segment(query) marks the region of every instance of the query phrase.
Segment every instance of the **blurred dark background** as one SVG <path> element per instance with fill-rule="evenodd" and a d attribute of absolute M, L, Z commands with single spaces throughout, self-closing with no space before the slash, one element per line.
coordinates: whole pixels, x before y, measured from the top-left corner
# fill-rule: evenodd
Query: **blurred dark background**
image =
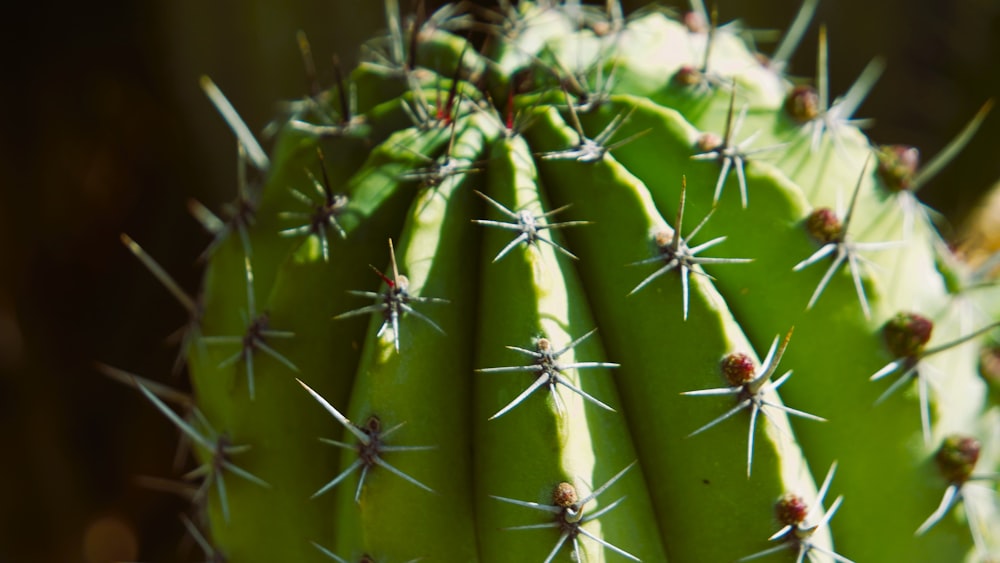
<path fill-rule="evenodd" d="M 375 0 L 147 0 L 110 0 L 103 2 L 22 3 L 2 24 L 4 79 L 0 93 L 4 117 L 0 130 L 0 421 L 4 441 L 0 477 L 0 563 L 41 562 L 172 561 L 199 557 L 197 550 L 179 553 L 181 499 L 136 485 L 137 475 L 169 477 L 177 433 L 135 392 L 96 373 L 92 362 L 103 361 L 182 388 L 186 384 L 169 373 L 175 352 L 163 339 L 186 321 L 186 313 L 119 243 L 119 233 L 128 232 L 191 292 L 197 287 L 199 273 L 194 258 L 209 241 L 184 209 L 191 196 L 216 209 L 235 194 L 235 140 L 198 88 L 198 76 L 208 73 L 224 91 L 253 130 L 260 131 L 274 111 L 274 100 L 300 97 L 307 89 L 294 33 L 301 28 L 310 36 L 322 83 L 331 84 L 330 55 L 354 63 L 360 41 L 382 27 L 382 2 Z M 918 146 L 927 158 L 939 151 L 987 99 L 1000 94 L 1000 6 L 996 0 L 823 0 L 817 19 L 829 25 L 832 94 L 843 93 L 873 55 L 887 56 L 888 70 L 857 115 L 878 118 L 870 134 L 878 142 L 905 142 Z M 922 198 L 959 225 L 1000 175 L 1000 115 L 992 115 L 967 151 L 920 193 Z M 717 1 L 723 22 L 739 15 L 748 27 L 784 29 L 798 6 L 798 0 Z M 793 73 L 809 76 L 815 72 L 815 23 L 793 64 Z"/>

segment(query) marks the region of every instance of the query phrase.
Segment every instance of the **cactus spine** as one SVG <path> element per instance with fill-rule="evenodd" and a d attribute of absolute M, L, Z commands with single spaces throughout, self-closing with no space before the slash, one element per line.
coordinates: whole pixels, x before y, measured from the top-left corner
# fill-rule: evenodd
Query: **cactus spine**
<path fill-rule="evenodd" d="M 853 122 L 853 113 L 882 69 L 876 59 L 846 95 L 831 102 L 825 83 L 826 47 L 822 28 L 817 87 L 793 86 L 783 73 L 801 25 L 766 63 L 730 27 L 713 25 L 699 2 L 682 23 L 654 8 L 625 19 L 614 1 L 601 10 L 569 2 L 506 2 L 484 23 L 454 5 L 422 19 L 403 19 L 388 1 L 389 29 L 349 79 L 293 105 L 267 157 L 213 86 L 205 86 L 238 135 L 241 159 L 251 168 L 229 217 L 202 216 L 214 234 L 187 359 L 197 405 L 175 412 L 138 378 L 143 394 L 193 440 L 206 489 L 197 506 L 217 553 L 227 561 L 730 561 L 760 557 L 823 561 L 980 561 L 1000 556 L 995 481 L 989 480 L 1000 459 L 999 412 L 977 365 L 1000 316 L 1000 291 L 951 257 L 914 193 L 974 132 L 986 110 L 922 173 L 908 149 L 874 148 Z M 462 37 L 467 29 L 489 30 L 482 53 Z"/>

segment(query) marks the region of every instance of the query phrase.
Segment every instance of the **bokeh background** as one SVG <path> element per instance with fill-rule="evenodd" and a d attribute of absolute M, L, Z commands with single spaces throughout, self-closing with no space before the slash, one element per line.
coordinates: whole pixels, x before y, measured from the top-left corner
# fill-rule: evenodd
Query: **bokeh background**
<path fill-rule="evenodd" d="M 236 193 L 235 141 L 198 87 L 198 76 L 209 74 L 225 92 L 253 130 L 260 131 L 274 111 L 275 101 L 302 96 L 307 85 L 294 35 L 301 28 L 311 39 L 321 82 L 332 84 L 331 54 L 352 65 L 361 40 L 383 27 L 382 2 L 375 0 L 107 0 L 103 2 L 24 2 L 3 18 L 0 142 L 0 515 L 0 562 L 200 561 L 197 549 L 178 550 L 182 499 L 138 485 L 138 476 L 170 477 L 177 434 L 136 392 L 97 373 L 92 364 L 100 360 L 183 389 L 186 383 L 169 372 L 176 351 L 163 342 L 186 321 L 186 313 L 120 244 L 119 233 L 128 232 L 192 293 L 198 286 L 197 256 L 209 240 L 185 211 L 188 198 L 196 198 L 215 210 Z M 945 145 L 987 99 L 1000 95 L 1000 3 L 996 0 L 823 0 L 816 19 L 829 25 L 832 93 L 843 93 L 874 54 L 886 56 L 889 67 L 858 115 L 878 119 L 870 134 L 876 142 L 905 142 L 918 146 L 928 158 Z M 968 150 L 921 192 L 921 197 L 959 226 L 1000 176 L 1000 115 L 991 116 Z M 800 0 L 717 0 L 721 21 L 740 16 L 747 27 L 784 29 Z M 794 74 L 809 76 L 815 72 L 815 23 L 791 67 Z"/>

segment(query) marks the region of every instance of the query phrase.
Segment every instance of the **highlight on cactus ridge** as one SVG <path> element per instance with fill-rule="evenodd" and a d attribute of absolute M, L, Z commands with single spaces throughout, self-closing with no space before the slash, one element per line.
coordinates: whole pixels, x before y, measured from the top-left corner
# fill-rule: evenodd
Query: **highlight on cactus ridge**
<path fill-rule="evenodd" d="M 820 26 L 815 80 L 789 75 L 791 54 L 808 33 L 817 0 L 807 0 L 770 58 L 754 48 L 749 31 L 692 1 L 689 12 L 653 6 L 626 16 L 616 0 L 594 7 L 571 1 L 501 1 L 490 11 L 458 4 L 408 17 L 386 0 L 387 30 L 365 45 L 363 60 L 348 74 L 335 67 L 333 84 L 285 105 L 262 144 L 208 77 L 201 86 L 235 135 L 240 173 L 234 202 L 218 214 L 195 202 L 190 210 L 213 238 L 204 253 L 204 281 L 196 296 L 186 292 L 127 234 L 121 239 L 190 314 L 181 353 L 194 391 L 189 397 L 161 383 L 102 364 L 100 370 L 131 386 L 178 429 L 194 460 L 177 477 L 195 491 L 183 525 L 211 561 L 467 562 L 580 561 L 1000 561 L 1000 403 L 997 399 L 1000 290 L 989 264 L 973 269 L 953 254 L 917 192 L 968 143 L 992 106 L 988 101 L 945 149 L 922 167 L 914 147 L 872 144 L 854 115 L 885 66 L 877 57 L 842 97 L 830 99 L 826 27 Z M 298 36 L 309 73 L 314 72 L 307 38 Z"/>

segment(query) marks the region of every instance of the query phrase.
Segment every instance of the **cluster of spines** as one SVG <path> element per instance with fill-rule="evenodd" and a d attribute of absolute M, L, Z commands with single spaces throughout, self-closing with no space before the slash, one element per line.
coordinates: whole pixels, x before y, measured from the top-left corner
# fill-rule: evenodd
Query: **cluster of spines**
<path fill-rule="evenodd" d="M 267 338 L 289 338 L 293 333 L 268 328 L 266 314 L 256 311 L 253 282 L 252 258 L 249 230 L 253 224 L 258 194 L 254 194 L 241 182 L 240 196 L 226 219 L 219 219 L 202 211 L 203 224 L 217 236 L 208 253 L 232 232 L 238 233 L 244 251 L 247 304 L 245 311 L 246 331 L 241 335 L 201 337 L 200 342 L 237 343 L 241 350 L 224 360 L 224 365 L 242 361 L 245 365 L 247 386 L 250 397 L 254 398 L 253 357 L 255 352 L 262 351 L 285 365 L 293 372 L 298 371 L 296 366 L 268 344 Z M 565 72 L 566 79 L 559 83 L 575 83 L 579 90 L 574 93 L 575 103 L 566 89 L 562 91 L 572 126 L 578 137 L 577 144 L 568 148 L 539 153 L 537 157 L 542 160 L 571 160 L 583 163 L 593 163 L 603 160 L 610 151 L 645 134 L 643 130 L 614 143 L 610 142 L 623 124 L 629 120 L 635 110 L 615 114 L 598 135 L 592 138 L 586 136 L 577 114 L 593 109 L 610 99 L 602 83 L 594 94 L 586 94 L 586 77 L 576 77 L 570 72 Z M 456 86 L 459 81 L 456 73 L 446 102 L 435 107 L 423 105 L 425 100 L 421 86 L 413 81 L 412 75 L 406 73 L 409 88 L 415 89 L 414 98 L 420 102 L 405 106 L 416 128 L 430 128 L 432 121 L 450 131 L 450 141 L 442 158 L 437 160 L 421 155 L 428 166 L 406 173 L 405 179 L 419 180 L 431 190 L 447 177 L 472 172 L 473 168 L 455 167 L 450 155 L 459 116 L 463 101 Z M 800 266 L 805 267 L 834 252 L 836 256 L 830 268 L 817 287 L 807 307 L 812 307 L 841 264 L 846 261 L 851 270 L 858 298 L 866 317 L 871 315 L 861 277 L 857 252 L 865 242 L 852 245 L 847 242 L 847 228 L 861 182 L 860 178 L 844 217 L 839 223 L 835 215 L 818 211 L 807 222 L 809 233 L 823 245 L 816 255 L 800 262 Z M 852 114 L 868 89 L 875 71 L 867 71 L 856 92 L 854 87 L 841 104 L 828 104 L 823 79 L 818 94 L 802 88 L 793 89 L 786 104 L 793 119 L 812 129 L 811 147 L 817 151 L 824 133 L 828 131 L 836 146 L 838 130 Z M 734 262 L 738 259 L 699 258 L 694 256 L 698 251 L 721 241 L 719 237 L 695 247 L 688 247 L 687 240 L 681 237 L 681 222 L 684 206 L 684 191 L 682 187 L 676 230 L 666 230 L 655 242 L 659 254 L 643 262 L 663 260 L 667 263 L 640 283 L 634 291 L 641 289 L 661 275 L 674 268 L 681 272 L 683 287 L 683 315 L 686 320 L 688 313 L 688 275 L 692 273 L 703 274 L 697 264 Z M 733 114 L 737 87 L 734 82 L 727 87 L 731 88 L 724 138 L 717 140 L 702 136 L 697 146 L 702 152 L 693 154 L 693 158 L 705 158 L 720 161 L 721 170 L 713 198 L 717 204 L 731 167 L 736 167 L 743 206 L 748 207 L 748 197 L 744 166 L 750 152 L 746 151 L 755 134 L 740 142 L 733 142 L 742 120 Z M 559 352 L 552 352 L 546 339 L 537 340 L 535 350 L 513 348 L 536 359 L 534 365 L 519 367 L 483 368 L 479 371 L 530 371 L 539 373 L 538 379 L 527 391 L 496 413 L 494 418 L 507 413 L 531 392 L 547 384 L 558 400 L 557 384 L 561 384 L 598 406 L 610 410 L 609 406 L 559 377 L 560 370 L 593 367 L 614 367 L 618 365 L 601 362 L 578 362 L 564 366 L 557 363 L 559 355 L 587 337 L 593 332 L 579 337 Z M 343 238 L 346 233 L 336 218 L 346 204 L 346 196 L 334 195 L 325 176 L 322 183 L 310 178 L 322 199 L 312 215 L 300 216 L 288 211 L 284 218 L 308 218 L 308 224 L 287 228 L 280 233 L 286 236 L 304 235 L 309 239 L 319 239 L 324 261 L 329 259 L 326 229 L 331 227 Z M 401 348 L 399 322 L 402 315 L 423 316 L 408 304 L 404 277 L 398 273 L 393 257 L 393 278 L 376 271 L 389 288 L 383 293 L 359 292 L 362 296 L 376 298 L 377 304 L 340 315 L 346 317 L 356 314 L 379 312 L 385 315 L 383 330 L 391 329 L 396 352 Z M 477 220 L 483 224 L 492 226 L 511 225 L 519 235 L 495 257 L 502 258 L 518 243 L 535 244 L 542 240 L 573 258 L 577 257 L 560 244 L 538 234 L 543 230 L 572 225 L 584 225 L 585 221 L 537 224 L 539 219 L 546 219 L 560 209 L 536 215 L 522 216 L 522 211 L 507 208 L 501 203 L 484 196 L 487 202 L 510 217 L 518 220 L 518 225 Z M 884 148 L 879 150 L 878 175 L 891 190 L 895 186 L 908 195 L 927 178 L 926 174 L 914 180 L 913 152 L 900 149 Z M 221 436 L 210 440 L 194 431 L 193 427 L 171 411 L 144 384 L 138 383 L 143 393 L 196 443 L 214 452 L 209 471 L 239 468 L 228 461 L 227 456 L 237 452 Z M 931 354 L 948 349 L 954 344 L 963 343 L 992 329 L 996 325 L 988 325 L 972 332 L 947 345 L 925 350 L 926 339 L 913 349 L 902 350 L 890 344 L 890 351 L 898 358 L 871 377 L 877 379 L 904 367 L 908 370 L 899 378 L 901 383 L 914 372 L 920 378 L 918 367 L 922 359 Z M 391 468 L 377 455 L 379 450 L 365 449 L 390 431 L 373 431 L 370 424 L 357 427 L 303 383 L 307 390 L 350 431 L 360 439 L 358 467 L 364 471 L 376 465 Z M 756 393 L 768 382 L 776 361 L 773 346 L 762 368 L 763 375 L 749 379 L 724 390 L 739 395 L 738 408 L 752 407 L 751 420 L 769 404 Z M 241 163 L 245 156 L 256 168 L 265 169 L 269 166 L 267 158 L 245 128 L 233 125 L 240 143 Z M 344 115 L 330 123 L 313 125 L 332 128 L 307 132 L 323 135 L 342 135 L 357 117 L 345 104 L 341 111 Z M 230 124 L 242 123 L 214 87 L 206 83 L 206 90 Z M 574 546 L 581 521 L 574 521 L 573 526 L 560 525 L 561 535 L 556 547 L 549 556 L 550 561 L 566 541 L 571 538 Z M 793 539 L 800 548 L 800 559 L 814 549 L 825 549 L 803 540 L 803 533 L 776 535 Z M 925 390 L 921 385 L 921 410 L 925 440 L 930 440 L 929 409 L 926 405 Z M 704 78 L 713 75 L 709 68 L 711 37 L 716 28 L 711 25 L 703 63 L 697 70 Z M 556 499 L 553 506 L 562 507 L 555 512 L 567 523 L 567 514 L 580 508 L 572 503 L 562 504 Z M 724 81 L 706 80 L 698 82 L 702 93 L 727 85 Z M 398 52 L 391 50 L 385 61 L 412 69 L 413 62 L 403 63 Z M 195 319 L 199 310 L 194 300 L 178 297 Z M 896 325 L 889 324 L 884 332 L 889 343 L 901 340 L 891 332 Z M 752 457 L 753 428 L 751 423 L 747 468 L 748 476 Z M 962 479 L 947 478 L 954 488 L 969 480 L 968 474 Z M 508 109 L 504 122 L 513 131 L 513 111 Z M 295 121 L 299 130 L 306 130 L 309 122 L 296 116 Z M 696 433 L 735 413 L 735 408 L 694 433 Z M 919 531 L 923 532 L 942 516 L 936 513 Z M 400 472 L 396 473 L 419 486 L 428 487 Z M 316 203 L 298 191 L 298 201 Z M 791 414 L 807 414 L 782 406 L 777 407 Z M 956 492 L 946 497 L 948 508 L 954 503 Z M 786 526 L 804 526 L 804 518 L 794 523 L 783 522 Z M 344 100 L 347 90 L 340 85 L 339 99 Z M 835 509 L 831 509 L 821 519 L 824 525 Z M 598 539 L 604 546 L 620 553 L 624 552 Z M 382 451 L 393 451 L 385 448 L 408 448 L 404 446 L 384 446 Z M 342 472 L 330 485 L 335 484 L 347 474 Z M 364 480 L 362 475 L 357 490 L 359 495 Z M 967 130 L 960 137 L 966 140 L 971 133 Z M 422 318 L 440 330 L 429 317 Z M 320 548 L 325 553 L 336 559 L 337 555 Z M 700 225 L 687 238 L 691 238 L 700 230 Z M 621 473 L 609 481 L 609 485 L 621 477 Z M 821 34 L 821 57 L 825 51 Z M 612 17 L 607 23 L 610 27 L 616 21 Z M 865 177 L 867 163 L 860 176 Z M 895 385 L 888 389 L 887 394 L 896 389 Z M 220 500 L 224 503 L 224 496 L 220 489 Z M 958 149 L 953 147 L 944 152 L 953 152 Z M 395 45 L 398 40 L 392 39 L 389 45 Z M 784 378 L 771 385 L 777 387 Z M 828 481 L 820 491 L 825 493 Z M 821 493 L 816 503 L 823 502 Z M 309 108 L 310 116 L 317 108 Z M 432 298 L 418 297 L 424 301 Z M 981 121 L 981 114 L 974 123 Z M 608 508 L 599 511 L 602 515 Z"/>

